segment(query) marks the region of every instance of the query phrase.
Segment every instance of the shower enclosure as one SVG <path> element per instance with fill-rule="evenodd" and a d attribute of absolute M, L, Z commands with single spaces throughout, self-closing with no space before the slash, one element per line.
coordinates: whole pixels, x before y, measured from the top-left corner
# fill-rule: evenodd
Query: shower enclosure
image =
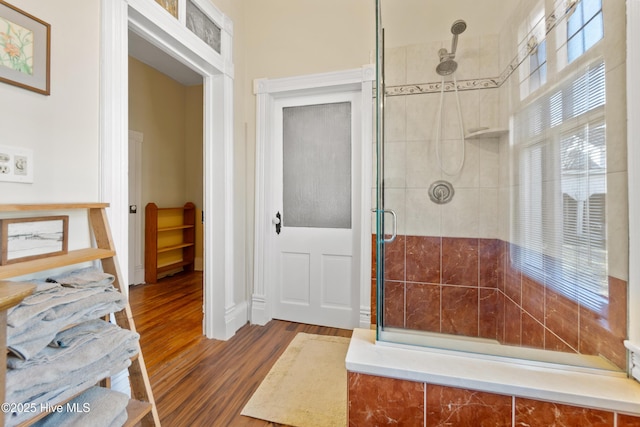
<path fill-rule="evenodd" d="M 416 345 L 615 371 L 626 370 L 628 250 L 625 106 L 624 2 L 596 0 L 450 1 L 436 9 L 423 2 L 396 2 L 377 0 L 376 164 L 374 262 L 372 293 L 378 342 Z"/>

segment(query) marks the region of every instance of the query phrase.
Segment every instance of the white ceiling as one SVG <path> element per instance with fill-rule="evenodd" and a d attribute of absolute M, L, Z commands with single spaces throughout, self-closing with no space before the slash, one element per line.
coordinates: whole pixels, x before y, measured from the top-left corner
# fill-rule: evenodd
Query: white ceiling
<path fill-rule="evenodd" d="M 129 29 L 128 41 L 129 51 L 129 55 L 157 70 L 180 83 L 186 86 L 190 86 L 202 84 L 202 76 L 166 53 Z"/>

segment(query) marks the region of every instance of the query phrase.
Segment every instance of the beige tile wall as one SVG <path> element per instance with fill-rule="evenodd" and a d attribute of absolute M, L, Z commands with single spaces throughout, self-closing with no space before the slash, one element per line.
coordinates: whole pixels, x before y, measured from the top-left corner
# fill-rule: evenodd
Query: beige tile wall
<path fill-rule="evenodd" d="M 385 172 L 386 206 L 395 210 L 398 215 L 398 233 L 422 236 L 444 235 L 454 237 L 475 237 L 498 238 L 498 209 L 500 173 L 500 142 L 496 138 L 469 140 L 464 145 L 464 165 L 459 174 L 448 175 L 441 170 L 436 150 L 437 122 L 441 94 L 434 93 L 387 97 L 385 108 Z M 386 51 L 386 86 L 439 82 L 442 78 L 434 71 L 438 61 L 437 51 L 443 46 L 449 48 L 450 39 L 390 49 Z M 499 73 L 498 35 L 464 39 L 462 34 L 458 47 L 459 68 L 456 75 L 459 80 L 483 77 L 496 77 Z M 497 89 L 459 91 L 465 132 L 480 127 L 497 127 L 499 120 L 500 93 Z M 440 157 L 446 172 L 454 171 L 461 160 L 462 148 L 456 96 L 454 92 L 445 92 L 442 111 Z M 452 182 L 456 193 L 452 203 L 440 206 L 430 201 L 427 191 L 433 182 L 442 179 Z"/>

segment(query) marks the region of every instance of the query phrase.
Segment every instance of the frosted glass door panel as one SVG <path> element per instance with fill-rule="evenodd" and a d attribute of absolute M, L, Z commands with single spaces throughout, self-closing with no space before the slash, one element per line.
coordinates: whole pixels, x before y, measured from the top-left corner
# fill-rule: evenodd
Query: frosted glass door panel
<path fill-rule="evenodd" d="M 351 102 L 289 107 L 283 108 L 283 227 L 351 228 L 351 173 Z"/>

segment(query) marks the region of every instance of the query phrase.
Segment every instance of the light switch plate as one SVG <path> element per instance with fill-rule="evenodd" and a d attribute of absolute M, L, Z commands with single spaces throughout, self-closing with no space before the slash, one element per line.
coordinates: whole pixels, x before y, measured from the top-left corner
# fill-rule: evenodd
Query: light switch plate
<path fill-rule="evenodd" d="M 0 146 L 0 182 L 10 182 L 33 183 L 33 150 L 18 147 Z"/>

